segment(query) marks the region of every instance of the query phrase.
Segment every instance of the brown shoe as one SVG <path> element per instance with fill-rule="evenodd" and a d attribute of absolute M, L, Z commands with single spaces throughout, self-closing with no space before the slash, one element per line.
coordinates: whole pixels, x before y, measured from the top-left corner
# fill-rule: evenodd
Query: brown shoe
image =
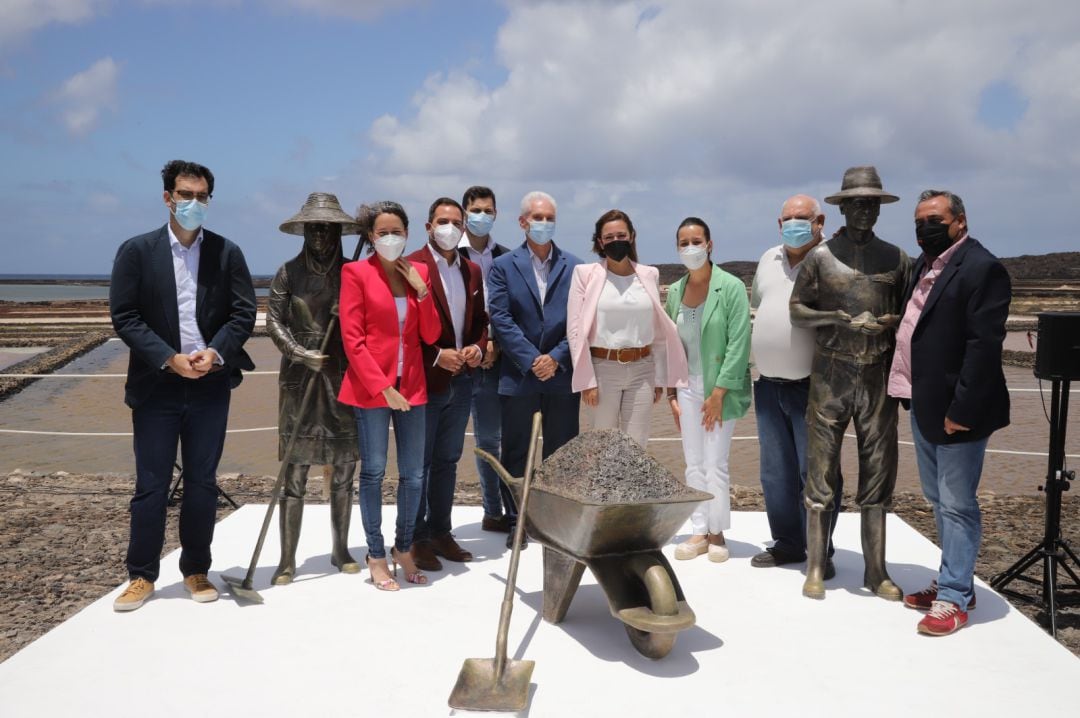
<path fill-rule="evenodd" d="M 133 611 L 141 607 L 145 601 L 153 595 L 154 589 L 154 584 L 146 579 L 141 577 L 134 577 L 125 590 L 114 602 L 113 607 L 115 612 L 122 612 Z"/>
<path fill-rule="evenodd" d="M 472 553 L 464 549 L 458 544 L 450 533 L 447 533 L 432 539 L 431 543 L 434 549 L 435 554 L 453 562 L 468 562 L 473 560 Z"/>
<path fill-rule="evenodd" d="M 495 517 L 484 514 L 481 527 L 484 531 L 504 533 L 509 533 L 510 529 L 509 518 L 505 515 Z"/>
<path fill-rule="evenodd" d="M 423 571 L 441 571 L 443 567 L 436 555 L 432 542 L 427 540 L 412 543 L 410 552 L 417 568 Z"/>
<path fill-rule="evenodd" d="M 202 603 L 216 601 L 219 596 L 219 592 L 209 580 L 206 574 L 194 574 L 184 578 L 184 585 L 194 601 Z"/>

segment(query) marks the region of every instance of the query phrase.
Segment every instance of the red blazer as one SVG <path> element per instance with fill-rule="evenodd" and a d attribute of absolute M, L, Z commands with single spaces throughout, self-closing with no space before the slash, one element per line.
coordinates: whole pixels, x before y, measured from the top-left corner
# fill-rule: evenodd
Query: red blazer
<path fill-rule="evenodd" d="M 342 270 L 339 312 L 343 342 L 348 366 L 338 397 L 342 403 L 362 408 L 388 407 L 382 391 L 396 382 L 399 334 L 397 312 L 388 277 L 376 253 L 368 259 L 345 264 Z M 439 337 L 442 327 L 434 304 L 426 266 L 413 262 L 429 289 L 428 296 L 420 302 L 411 287 L 407 289 L 407 308 L 403 340 L 403 367 L 398 390 L 411 405 L 418 406 L 428 402 L 420 341 L 432 343 Z"/>
<path fill-rule="evenodd" d="M 433 364 L 441 348 L 456 348 L 456 343 L 449 305 L 435 259 L 428 245 L 408 256 L 411 261 L 424 264 L 427 268 L 429 282 L 441 322 L 441 333 L 436 341 L 423 343 L 422 350 L 428 390 L 435 393 L 444 392 L 449 388 L 451 373 Z M 482 353 L 486 353 L 488 320 L 484 300 L 482 271 L 478 265 L 458 255 L 457 265 L 461 272 L 466 292 L 462 346 L 476 345 Z M 471 371 L 466 367 L 464 371 Z"/>

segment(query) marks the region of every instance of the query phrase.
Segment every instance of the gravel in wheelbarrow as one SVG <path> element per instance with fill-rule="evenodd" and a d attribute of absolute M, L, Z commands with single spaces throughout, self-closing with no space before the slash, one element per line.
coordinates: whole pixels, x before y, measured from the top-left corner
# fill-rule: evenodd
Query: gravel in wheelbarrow
<path fill-rule="evenodd" d="M 537 487 L 567 498 L 587 503 L 624 504 L 661 500 L 676 500 L 690 497 L 695 492 L 673 476 L 671 472 L 645 451 L 636 441 L 617 429 L 586 431 L 565 444 L 542 463 L 534 478 Z"/>

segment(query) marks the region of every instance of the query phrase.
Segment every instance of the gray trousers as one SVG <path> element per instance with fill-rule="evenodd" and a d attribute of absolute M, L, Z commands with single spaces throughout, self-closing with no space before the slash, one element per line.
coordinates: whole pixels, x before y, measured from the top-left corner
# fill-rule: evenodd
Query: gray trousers
<path fill-rule="evenodd" d="M 812 366 L 807 413 L 808 441 L 808 469 L 804 501 L 809 509 L 831 510 L 840 480 L 840 450 L 848 423 L 853 421 L 858 444 L 858 485 L 856 501 L 863 508 L 886 507 L 890 504 L 897 477 L 897 400 L 888 396 L 889 356 L 874 364 L 859 364 L 834 356 L 824 355 L 819 351 L 815 352 Z"/>

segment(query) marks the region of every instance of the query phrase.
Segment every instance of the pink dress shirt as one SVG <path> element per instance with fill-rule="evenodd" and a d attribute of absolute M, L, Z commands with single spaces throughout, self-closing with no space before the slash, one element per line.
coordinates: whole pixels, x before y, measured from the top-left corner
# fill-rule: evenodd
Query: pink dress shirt
<path fill-rule="evenodd" d="M 967 238 L 967 233 L 931 262 L 928 267 L 924 264 L 923 273 L 917 282 L 904 312 L 903 318 L 897 330 L 896 345 L 887 388 L 889 396 L 900 399 L 910 399 L 912 391 L 911 358 L 911 340 L 916 326 L 936 280 L 957 250 Z"/>

